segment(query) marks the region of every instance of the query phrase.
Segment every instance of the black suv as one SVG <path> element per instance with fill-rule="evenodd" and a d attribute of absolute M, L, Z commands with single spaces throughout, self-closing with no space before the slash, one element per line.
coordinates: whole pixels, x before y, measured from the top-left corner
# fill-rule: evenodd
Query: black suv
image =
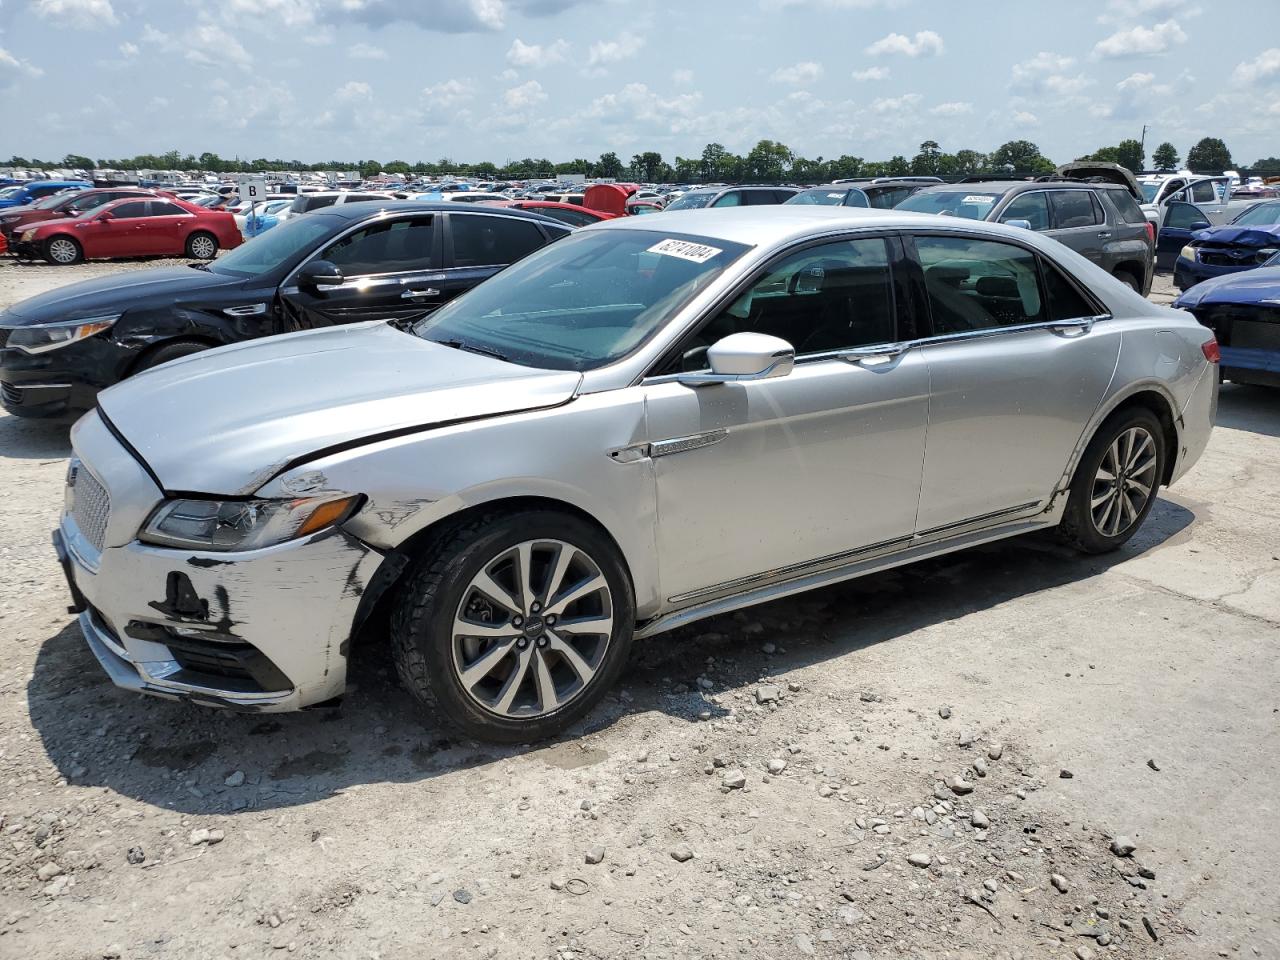
<path fill-rule="evenodd" d="M 322 326 L 377 319 L 410 324 L 529 253 L 572 232 L 567 225 L 539 215 L 516 210 L 406 201 L 346 203 L 296 217 L 209 263 L 143 270 L 79 282 L 23 301 L 0 314 L 0 401 L 11 414 L 34 417 L 56 416 L 91 407 L 98 391 L 144 369 L 205 349 L 259 337 Z"/>
<path fill-rule="evenodd" d="M 1031 181 L 977 181 L 926 187 L 905 200 L 895 209 L 1022 225 L 1057 239 L 1145 296 L 1150 290 L 1154 268 L 1154 233 L 1134 196 L 1136 181 L 1132 190 L 1117 183 L 1087 181 L 1057 176 Z"/>

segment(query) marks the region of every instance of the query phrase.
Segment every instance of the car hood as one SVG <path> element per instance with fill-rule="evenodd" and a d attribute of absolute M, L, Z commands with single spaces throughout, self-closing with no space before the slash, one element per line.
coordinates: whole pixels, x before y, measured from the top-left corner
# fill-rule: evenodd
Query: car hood
<path fill-rule="evenodd" d="M 208 290 L 221 286 L 236 286 L 244 283 L 245 279 L 188 267 L 167 267 L 116 274 L 65 285 L 22 301 L 0 314 L 0 325 L 17 326 L 53 322 L 118 312 L 130 307 L 145 305 L 145 301 L 152 298 L 171 303 L 189 293 Z"/>
<path fill-rule="evenodd" d="M 1247 304 L 1268 303 L 1280 305 L 1280 267 L 1260 267 L 1207 279 L 1196 284 L 1179 297 L 1174 306 L 1178 308 L 1189 308 L 1205 304 L 1222 303 Z"/>
<path fill-rule="evenodd" d="M 1228 246 L 1241 246 L 1251 248 L 1262 248 L 1280 245 L 1280 225 L 1266 226 L 1233 226 L 1225 225 L 1201 230 L 1192 234 L 1192 239 L 1202 244 L 1207 243 Z"/>
<path fill-rule="evenodd" d="M 173 361 L 131 378 L 99 394 L 98 407 L 153 472 L 165 490 L 224 495 L 249 495 L 287 466 L 336 447 L 358 444 L 405 432 L 469 420 L 559 405 L 572 399 L 581 380 L 580 373 L 533 369 L 435 344 L 375 321 L 309 331 L 239 344 Z"/>
<path fill-rule="evenodd" d="M 1140 203 L 1145 203 L 1145 199 L 1137 180 L 1130 170 L 1118 164 L 1098 161 L 1077 161 L 1059 166 L 1056 171 L 1056 175 L 1072 179 L 1085 180 L 1097 178 L 1124 186 L 1135 198 Z"/>

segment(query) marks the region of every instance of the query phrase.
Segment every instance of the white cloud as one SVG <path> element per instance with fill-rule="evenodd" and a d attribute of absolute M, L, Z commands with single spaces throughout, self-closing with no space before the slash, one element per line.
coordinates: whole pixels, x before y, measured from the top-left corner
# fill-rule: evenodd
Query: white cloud
<path fill-rule="evenodd" d="M 592 44 L 589 49 L 588 58 L 588 67 L 595 67 L 605 64 L 617 62 L 634 57 L 645 44 L 644 38 L 633 34 L 629 34 L 615 41 L 600 41 Z"/>
<path fill-rule="evenodd" d="M 347 51 L 347 56 L 352 59 L 373 60 L 384 60 L 388 59 L 388 53 L 383 49 L 373 45 L 361 42 L 353 45 Z"/>
<path fill-rule="evenodd" d="M 530 108 L 547 100 L 547 95 L 538 81 L 532 80 L 520 85 L 506 90 L 503 95 L 503 103 L 508 109 L 518 110 Z"/>
<path fill-rule="evenodd" d="M 771 78 L 772 82 L 796 85 L 805 85 L 813 83 L 823 75 L 823 68 L 821 64 L 813 61 L 802 61 L 788 67 L 779 68 L 772 73 Z"/>
<path fill-rule="evenodd" d="M 678 85 L 685 86 L 693 82 L 694 78 L 694 74 L 692 70 L 688 69 L 677 69 L 673 71 L 671 76 L 672 82 Z"/>
<path fill-rule="evenodd" d="M 853 80 L 858 82 L 879 81 L 887 79 L 890 75 L 888 68 L 877 66 L 858 71 L 854 71 L 851 75 Z"/>
<path fill-rule="evenodd" d="M 435 105 L 443 107 L 453 107 L 473 97 L 475 92 L 474 84 L 469 79 L 449 79 L 438 84 L 424 88 L 422 92 L 423 98 Z"/>
<path fill-rule="evenodd" d="M 972 103 L 960 101 L 952 101 L 939 104 L 929 110 L 929 114 L 940 116 L 958 116 L 972 113 L 974 108 Z"/>
<path fill-rule="evenodd" d="M 1041 51 L 1030 59 L 1014 65 L 1011 72 L 1011 82 L 1015 87 L 1034 83 L 1036 79 L 1048 74 L 1060 73 L 1071 67 L 1075 62 L 1074 58 L 1045 51 Z"/>
<path fill-rule="evenodd" d="M 1178 13 L 1185 17 L 1200 13 L 1199 9 L 1190 6 L 1190 0 L 1110 0 L 1107 10 L 1098 16 L 1097 21 L 1102 24 L 1138 21 L 1147 21 Z"/>
<path fill-rule="evenodd" d="M 5 89 L 17 80 L 23 77 L 38 77 L 44 74 L 42 70 L 26 61 L 18 58 L 2 47 L 0 47 L 0 89 Z"/>
<path fill-rule="evenodd" d="M 564 61 L 569 53 L 569 45 L 564 39 L 559 39 L 548 45 L 528 44 L 516 37 L 506 55 L 507 61 L 515 66 L 541 68 Z"/>
<path fill-rule="evenodd" d="M 1015 125 L 1022 126 L 1038 126 L 1040 122 L 1038 117 L 1033 113 L 1026 111 L 1017 111 L 1012 115 L 1011 119 Z"/>
<path fill-rule="evenodd" d="M 137 56 L 140 50 L 137 44 L 126 41 L 119 44 L 119 49 L 122 55 L 127 58 L 131 58 Z"/>
<path fill-rule="evenodd" d="M 931 30 L 916 32 L 913 38 L 899 33 L 892 33 L 866 48 L 866 53 L 873 56 L 892 54 L 904 55 L 912 58 L 927 55 L 940 55 L 944 49 L 944 44 L 940 35 Z"/>
<path fill-rule="evenodd" d="M 33 0 L 33 9 L 39 17 L 51 21 L 57 26 L 64 26 L 85 29 L 93 29 L 114 25 L 119 22 L 110 0 Z"/>
<path fill-rule="evenodd" d="M 1170 20 L 1156 24 L 1150 28 L 1139 25 L 1126 30 L 1121 30 L 1098 42 L 1093 49 L 1094 57 L 1113 58 L 1151 56 L 1166 52 L 1173 46 L 1186 42 L 1187 36 L 1175 20 Z"/>
<path fill-rule="evenodd" d="M 347 103 L 372 99 L 372 87 L 368 82 L 351 80 L 340 87 L 333 93 L 335 101 Z"/>
<path fill-rule="evenodd" d="M 1233 81 L 1238 84 L 1252 85 L 1259 83 L 1273 83 L 1280 79 L 1280 48 L 1270 48 L 1260 53 L 1254 60 L 1241 62 L 1233 72 Z"/>
<path fill-rule="evenodd" d="M 897 112 L 915 106 L 923 99 L 920 94 L 910 93 L 898 97 L 877 99 L 871 105 L 871 111 L 878 113 L 886 113 Z"/>
<path fill-rule="evenodd" d="M 1064 72 L 1075 64 L 1074 58 L 1042 50 L 1030 59 L 1014 65 L 1011 69 L 1010 89 L 1033 96 L 1071 97 L 1078 94 L 1095 82 L 1083 72 L 1070 77 Z"/>
<path fill-rule="evenodd" d="M 156 45 L 166 52 L 181 55 L 190 62 L 209 67 L 222 67 L 229 64 L 246 70 L 251 66 L 252 59 L 242 44 L 219 26 L 210 21 L 206 21 L 184 31 L 180 36 L 173 36 L 157 29 L 150 24 L 144 24 L 141 39 L 143 43 Z"/>

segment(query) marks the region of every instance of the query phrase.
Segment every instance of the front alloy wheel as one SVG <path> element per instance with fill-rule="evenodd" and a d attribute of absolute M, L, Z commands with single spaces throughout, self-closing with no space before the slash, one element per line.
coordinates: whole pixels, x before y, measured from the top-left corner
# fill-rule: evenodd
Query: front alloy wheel
<path fill-rule="evenodd" d="M 476 739 L 510 743 L 532 742 L 559 733 L 586 714 L 603 697 L 625 665 L 635 625 L 633 590 L 629 574 L 614 541 L 587 519 L 553 510 L 541 509 L 479 516 L 440 531 L 425 549 L 399 589 L 392 617 L 392 650 L 398 674 L 411 694 L 441 719 Z"/>
<path fill-rule="evenodd" d="M 66 237 L 55 237 L 47 244 L 47 256 L 51 262 L 60 265 L 69 265 L 78 262 L 81 258 L 81 250 L 76 241 Z"/>
<path fill-rule="evenodd" d="M 478 572 L 463 592 L 453 623 L 453 667 L 463 688 L 480 707 L 505 718 L 540 718 L 573 700 L 589 686 L 605 656 L 613 629 L 613 603 L 611 590 L 598 565 L 582 550 L 560 540 L 526 541 L 502 552 Z"/>

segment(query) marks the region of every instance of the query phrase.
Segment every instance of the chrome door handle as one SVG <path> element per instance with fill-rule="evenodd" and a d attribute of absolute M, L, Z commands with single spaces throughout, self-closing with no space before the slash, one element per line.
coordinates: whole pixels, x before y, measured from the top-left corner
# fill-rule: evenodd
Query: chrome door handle
<path fill-rule="evenodd" d="M 428 288 L 420 290 L 405 290 L 401 295 L 401 299 L 414 299 L 422 297 L 432 297 L 440 295 L 440 291 L 435 288 Z"/>
<path fill-rule="evenodd" d="M 1100 319 L 1106 319 L 1106 317 L 1092 317 L 1087 317 L 1065 320 L 1048 324 L 1049 329 L 1058 332 L 1079 331 L 1082 333 L 1086 333 L 1090 332 L 1094 324 Z"/>
<path fill-rule="evenodd" d="M 1098 233 L 1098 237 L 1102 239 L 1107 239 L 1111 238 L 1112 234 L 1111 232 L 1104 231 Z"/>
<path fill-rule="evenodd" d="M 850 362 L 859 363 L 866 361 L 889 360 L 897 357 L 910 350 L 910 344 L 900 342 L 857 348 L 842 352 L 839 357 Z"/>

